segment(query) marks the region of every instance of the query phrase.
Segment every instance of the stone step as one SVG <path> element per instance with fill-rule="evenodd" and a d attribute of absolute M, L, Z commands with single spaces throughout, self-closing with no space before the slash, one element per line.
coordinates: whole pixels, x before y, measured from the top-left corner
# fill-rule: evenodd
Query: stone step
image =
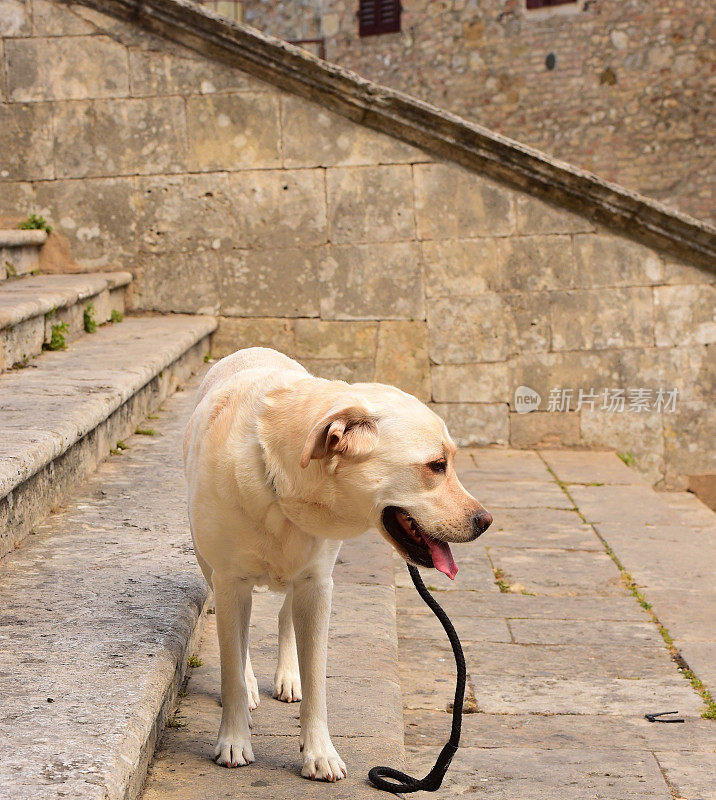
<path fill-rule="evenodd" d="M 85 311 L 98 326 L 118 315 L 123 316 L 125 308 L 125 290 L 133 278 L 129 272 L 105 273 L 33 275 L 0 284 L 0 371 L 22 364 L 40 354 L 44 346 L 62 348 L 63 344 L 85 331 Z"/>
<path fill-rule="evenodd" d="M 39 253 L 41 248 L 47 240 L 48 236 L 47 232 L 43 230 L 0 229 L 0 281 L 28 274 L 39 268 Z"/>
<path fill-rule="evenodd" d="M 209 347 L 209 336 L 216 326 L 215 318 L 204 316 L 165 315 L 127 318 L 123 323 L 102 327 L 94 334 L 81 337 L 65 351 L 46 352 L 28 368 L 0 374 L 0 558 L 12 550 L 52 508 L 61 502 L 70 489 L 88 476 L 121 440 L 133 431 L 139 421 L 200 367 Z"/>

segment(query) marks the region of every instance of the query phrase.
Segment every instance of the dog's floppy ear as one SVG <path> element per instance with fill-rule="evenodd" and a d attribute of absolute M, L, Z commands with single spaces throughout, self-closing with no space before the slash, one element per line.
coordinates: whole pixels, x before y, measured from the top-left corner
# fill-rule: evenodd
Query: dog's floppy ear
<path fill-rule="evenodd" d="M 366 455 L 374 449 L 377 439 L 377 426 L 367 409 L 359 406 L 348 406 L 333 409 L 316 424 L 309 434 L 302 451 L 300 463 L 303 468 L 307 467 L 312 459 L 321 459 L 333 454 L 355 457 Z"/>

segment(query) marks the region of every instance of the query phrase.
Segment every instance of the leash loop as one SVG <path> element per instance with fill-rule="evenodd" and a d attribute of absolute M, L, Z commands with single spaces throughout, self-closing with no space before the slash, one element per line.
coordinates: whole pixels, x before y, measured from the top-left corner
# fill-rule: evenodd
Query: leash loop
<path fill-rule="evenodd" d="M 368 778 L 376 788 L 395 794 L 422 791 L 437 791 L 440 787 L 454 755 L 458 750 L 461 731 L 462 713 L 466 681 L 466 667 L 463 651 L 457 633 L 448 616 L 427 589 L 424 584 L 416 566 L 408 564 L 407 567 L 414 585 L 420 596 L 441 622 L 451 644 L 456 664 L 457 676 L 452 715 L 452 725 L 450 738 L 441 751 L 434 766 L 424 778 L 418 779 L 396 769 L 385 766 L 376 766 L 369 771 Z"/>

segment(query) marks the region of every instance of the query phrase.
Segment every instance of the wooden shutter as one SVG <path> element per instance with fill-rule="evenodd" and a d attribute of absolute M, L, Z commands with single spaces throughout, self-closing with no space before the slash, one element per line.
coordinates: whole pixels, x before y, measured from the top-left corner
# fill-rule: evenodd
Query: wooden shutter
<path fill-rule="evenodd" d="M 576 0 L 526 0 L 526 9 L 534 9 L 561 5 L 576 2 Z"/>
<path fill-rule="evenodd" d="M 396 32 L 400 32 L 400 19 L 401 9 L 400 0 L 360 0 L 358 13 L 359 19 L 359 36 L 365 36 Z"/>

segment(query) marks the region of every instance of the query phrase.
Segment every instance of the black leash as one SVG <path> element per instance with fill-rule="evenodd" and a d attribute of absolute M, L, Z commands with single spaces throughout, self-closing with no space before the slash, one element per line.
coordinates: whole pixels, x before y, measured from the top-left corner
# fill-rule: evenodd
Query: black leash
<path fill-rule="evenodd" d="M 368 777 L 372 784 L 379 789 L 393 793 L 410 793 L 418 791 L 437 791 L 440 787 L 453 757 L 458 749 L 461 731 L 461 722 L 466 680 L 466 667 L 463 651 L 457 634 L 448 616 L 426 588 L 416 567 L 408 564 L 408 570 L 416 589 L 424 601 L 438 618 L 446 632 L 453 650 L 457 671 L 457 676 L 450 738 L 441 751 L 433 768 L 424 778 L 418 779 L 393 768 L 382 766 L 373 767 L 369 772 Z M 399 782 L 385 780 L 389 778 Z"/>

